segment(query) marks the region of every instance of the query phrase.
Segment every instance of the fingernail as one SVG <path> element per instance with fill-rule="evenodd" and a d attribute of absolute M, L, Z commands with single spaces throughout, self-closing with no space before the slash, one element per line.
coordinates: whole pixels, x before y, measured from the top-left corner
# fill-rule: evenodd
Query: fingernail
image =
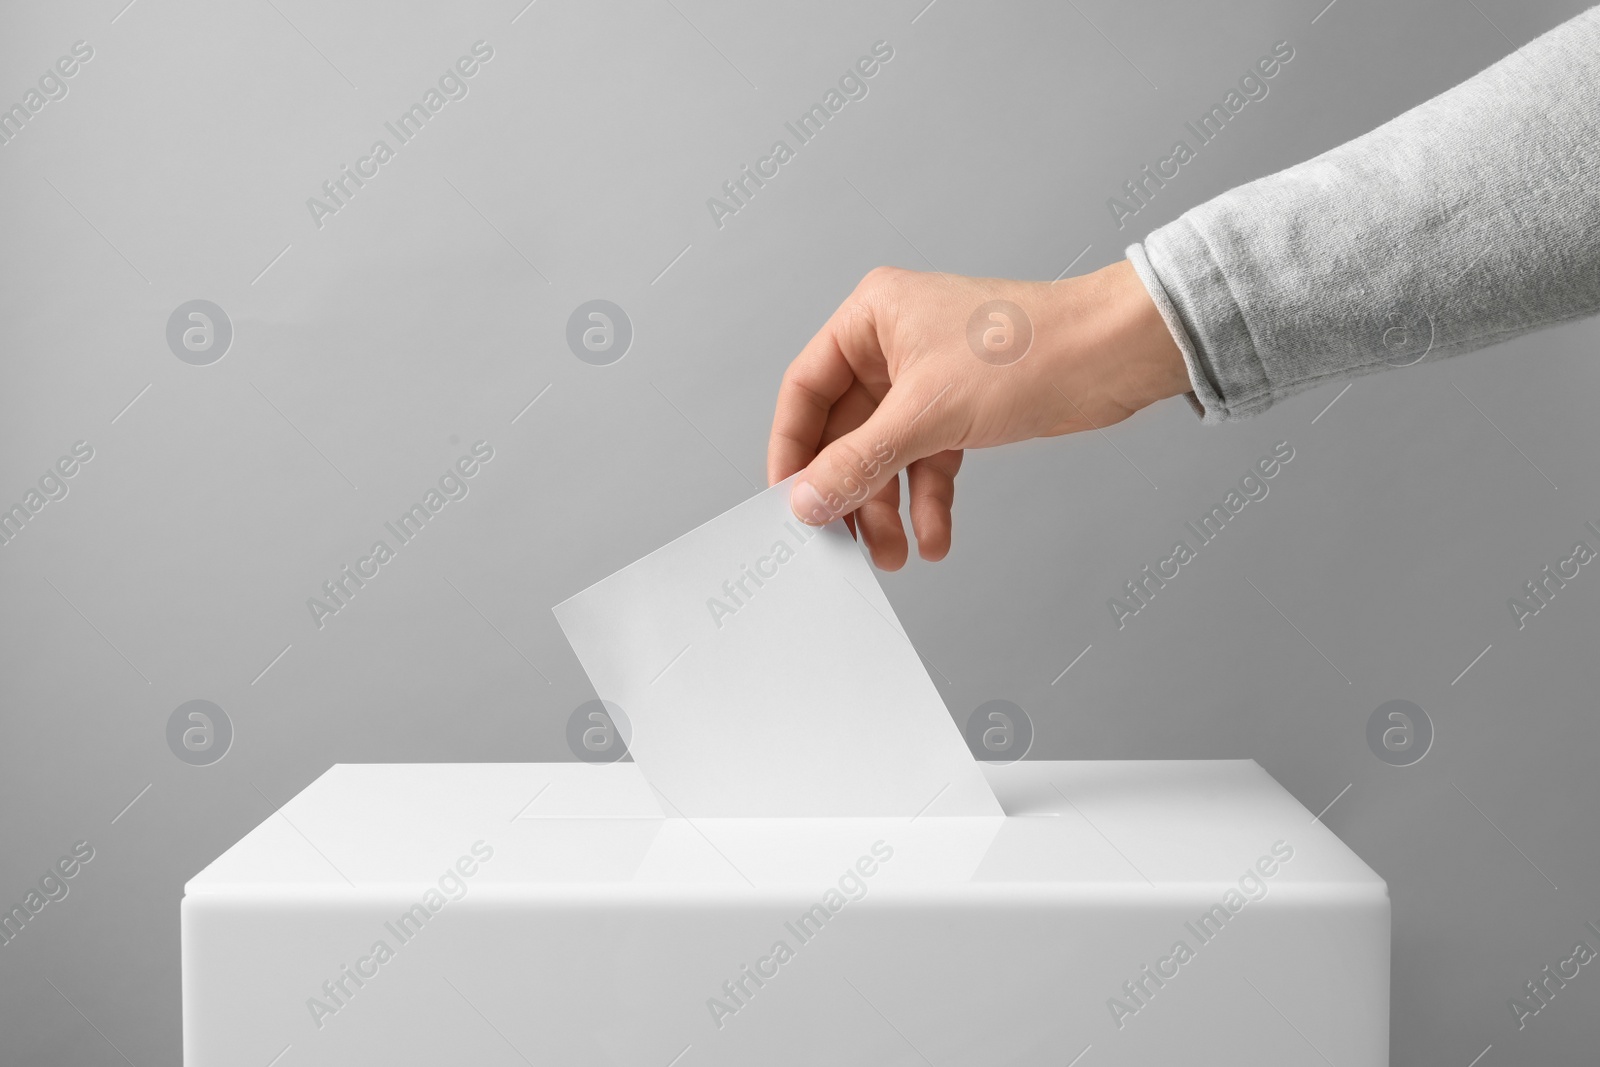
<path fill-rule="evenodd" d="M 808 525 L 823 526 L 830 520 L 830 516 L 821 496 L 808 480 L 797 480 L 791 488 L 790 507 L 795 516 Z"/>

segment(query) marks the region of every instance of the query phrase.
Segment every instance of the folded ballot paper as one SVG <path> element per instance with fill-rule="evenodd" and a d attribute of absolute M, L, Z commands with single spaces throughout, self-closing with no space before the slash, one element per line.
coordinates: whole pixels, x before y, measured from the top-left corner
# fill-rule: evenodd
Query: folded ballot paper
<path fill-rule="evenodd" d="M 1000 816 L 1002 811 L 857 544 L 841 520 L 817 529 L 791 515 L 787 480 L 769 488 L 556 606 L 554 612 L 601 699 L 620 709 L 630 731 L 629 752 L 669 813 L 689 817 Z"/>

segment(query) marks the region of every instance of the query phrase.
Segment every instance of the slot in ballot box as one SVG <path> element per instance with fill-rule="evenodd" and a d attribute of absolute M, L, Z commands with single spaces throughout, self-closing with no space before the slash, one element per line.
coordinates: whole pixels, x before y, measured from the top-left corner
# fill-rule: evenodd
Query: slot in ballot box
<path fill-rule="evenodd" d="M 1024 762 L 985 769 L 1005 817 L 677 818 L 631 764 L 336 765 L 189 882 L 181 905 L 184 1051 L 187 1067 L 405 1065 L 902 1065 L 1106 1065 L 1259 1063 L 1380 1067 L 1388 1062 L 1390 907 L 1385 883 L 1253 761 Z"/>

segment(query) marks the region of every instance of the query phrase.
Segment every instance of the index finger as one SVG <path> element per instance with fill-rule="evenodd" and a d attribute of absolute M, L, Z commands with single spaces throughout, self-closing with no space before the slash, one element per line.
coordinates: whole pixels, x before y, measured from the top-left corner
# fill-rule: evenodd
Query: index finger
<path fill-rule="evenodd" d="M 886 374 L 877 377 L 865 368 L 875 363 L 882 367 L 882 354 L 871 309 L 853 294 L 829 319 L 785 371 L 778 395 L 768 449 L 768 484 L 774 484 L 805 468 L 821 449 L 830 411 L 859 379 L 877 396 L 887 385 Z"/>

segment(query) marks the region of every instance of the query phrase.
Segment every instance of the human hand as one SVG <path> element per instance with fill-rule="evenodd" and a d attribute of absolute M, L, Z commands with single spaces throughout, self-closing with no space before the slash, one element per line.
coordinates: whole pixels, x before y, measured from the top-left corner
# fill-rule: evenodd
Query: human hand
<path fill-rule="evenodd" d="M 801 471 L 791 491 L 791 509 L 813 526 L 850 514 L 879 568 L 896 571 L 907 560 L 908 542 L 901 521 L 899 471 L 907 470 L 912 525 L 922 559 L 941 560 L 949 550 L 954 483 L 965 450 L 1100 428 L 1120 421 L 1153 402 L 1191 389 L 1183 357 L 1130 263 L 1123 261 L 1091 274 L 1049 284 L 877 268 L 868 274 L 787 369 L 779 392 L 768 451 L 769 485 Z"/>

